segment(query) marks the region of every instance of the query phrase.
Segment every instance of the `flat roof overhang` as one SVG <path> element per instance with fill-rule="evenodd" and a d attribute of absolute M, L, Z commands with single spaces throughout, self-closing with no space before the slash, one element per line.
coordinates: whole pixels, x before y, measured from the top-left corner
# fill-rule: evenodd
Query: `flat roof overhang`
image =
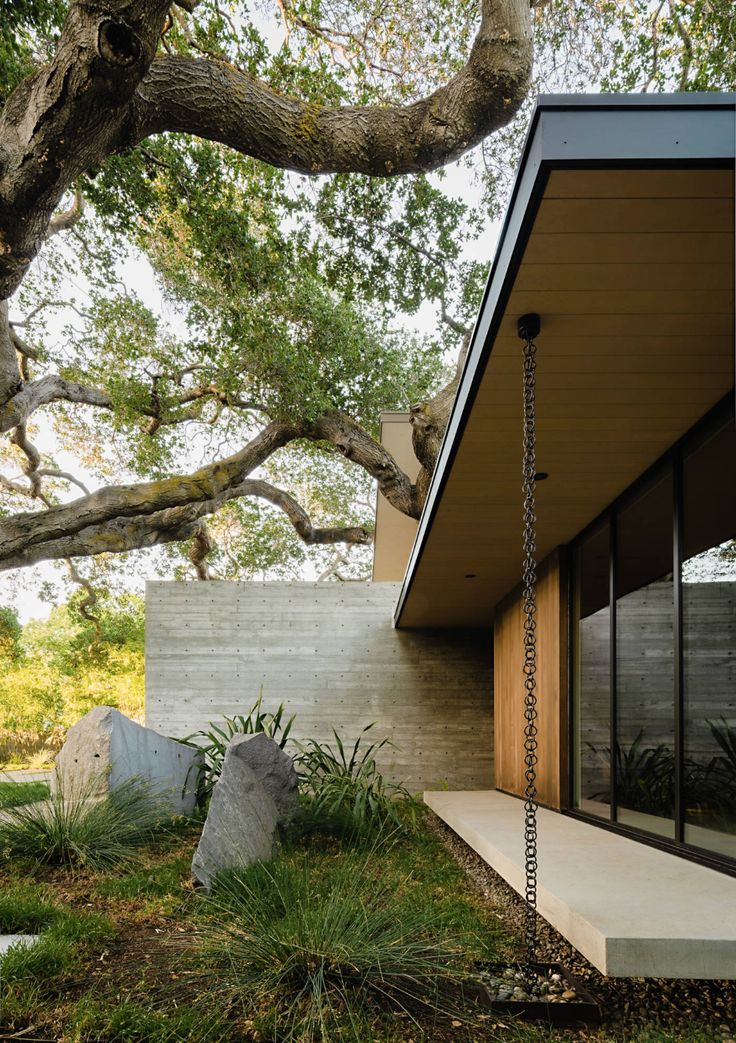
<path fill-rule="evenodd" d="M 736 149 L 736 94 L 544 96 L 537 103 L 457 394 L 395 612 L 395 624 L 400 627 L 490 627 L 496 603 L 519 583 L 521 568 L 521 344 L 517 335 L 517 318 L 528 311 L 541 314 L 542 330 L 537 340 L 537 466 L 550 477 L 537 485 L 538 559 L 571 540 L 734 386 L 734 156 Z"/>

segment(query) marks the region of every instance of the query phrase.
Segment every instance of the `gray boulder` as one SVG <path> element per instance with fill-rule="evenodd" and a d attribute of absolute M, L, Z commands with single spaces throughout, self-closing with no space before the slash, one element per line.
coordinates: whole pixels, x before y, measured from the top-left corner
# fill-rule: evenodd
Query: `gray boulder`
<path fill-rule="evenodd" d="M 192 875 L 196 883 L 209 891 L 217 874 L 224 870 L 246 866 L 260 860 L 272 858 L 279 819 L 276 803 L 254 772 L 242 759 L 243 744 L 236 737 L 230 744 L 226 752 L 220 777 L 214 787 L 205 824 L 192 864 Z"/>
<path fill-rule="evenodd" d="M 250 768 L 275 804 L 280 823 L 287 821 L 295 815 L 298 807 L 298 777 L 292 758 L 282 750 L 276 742 L 264 733 L 260 733 L 253 735 L 237 735 L 230 741 L 229 752 L 243 764 Z"/>
<path fill-rule="evenodd" d="M 195 808 L 197 772 L 202 756 L 199 752 L 134 722 L 114 708 L 102 706 L 94 708 L 70 729 L 63 747 L 56 759 L 51 781 L 52 792 L 62 791 L 66 797 L 101 797 L 124 782 L 136 778 L 149 784 L 167 810 L 174 814 L 192 814 Z"/>

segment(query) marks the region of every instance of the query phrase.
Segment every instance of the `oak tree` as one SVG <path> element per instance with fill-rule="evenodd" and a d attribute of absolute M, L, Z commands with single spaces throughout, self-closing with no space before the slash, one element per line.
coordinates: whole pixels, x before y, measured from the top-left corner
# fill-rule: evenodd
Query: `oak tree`
<path fill-rule="evenodd" d="M 734 84 L 733 14 L 726 0 L 673 0 L 656 8 L 642 0 L 549 0 L 531 8 L 527 0 L 419 0 L 278 0 L 274 9 L 210 0 L 0 1 L 0 430 L 8 440 L 0 482 L 0 570 L 61 558 L 81 582 L 74 559 L 186 541 L 198 575 L 209 576 L 213 540 L 205 520 L 215 516 L 222 575 L 236 574 L 256 504 L 271 504 L 307 545 L 368 544 L 367 512 L 353 507 L 373 482 L 399 511 L 419 517 L 449 414 L 482 285 L 483 266 L 469 260 L 463 248 L 502 201 L 531 98 L 537 88 L 715 89 Z M 379 410 L 410 406 L 419 475 L 412 481 L 376 438 Z M 432 172 L 466 157 L 485 190 L 477 211 L 453 197 Z M 95 477 L 95 488 L 36 442 L 54 432 Z M 411 322 L 428 300 L 436 305 L 437 331 L 419 334 Z M 162 306 L 147 301 L 139 272 L 157 285 Z M 272 529 L 255 551 L 266 560 L 279 535 Z"/>

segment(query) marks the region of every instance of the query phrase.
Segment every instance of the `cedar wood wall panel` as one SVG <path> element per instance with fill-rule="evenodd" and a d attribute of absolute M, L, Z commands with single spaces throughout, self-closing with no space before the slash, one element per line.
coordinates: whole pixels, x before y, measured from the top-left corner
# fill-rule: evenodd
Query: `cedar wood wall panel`
<path fill-rule="evenodd" d="M 563 807 L 567 772 L 567 583 L 564 551 L 558 548 L 540 564 L 538 571 L 537 613 L 538 775 L 537 784 L 539 801 L 546 806 L 557 808 Z M 525 787 L 524 770 L 524 627 L 522 590 L 518 587 L 497 606 L 494 629 L 494 715 L 496 788 L 521 796 Z"/>

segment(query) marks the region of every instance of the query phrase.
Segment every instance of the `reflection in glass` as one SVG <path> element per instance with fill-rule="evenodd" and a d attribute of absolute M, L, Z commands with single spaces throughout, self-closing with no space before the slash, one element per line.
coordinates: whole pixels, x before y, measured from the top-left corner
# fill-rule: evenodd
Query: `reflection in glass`
<path fill-rule="evenodd" d="M 659 476 L 635 501 L 620 511 L 617 528 L 616 601 L 616 704 L 617 736 L 615 761 L 617 818 L 622 823 L 674 838 L 675 755 L 674 736 L 674 609 L 672 516 L 673 512 L 673 483 L 671 470 Z"/>
<path fill-rule="evenodd" d="M 575 577 L 574 634 L 575 660 L 575 701 L 576 757 L 575 806 L 589 813 L 610 818 L 610 626 L 609 581 L 609 527 L 607 522 L 579 544 L 575 552 L 574 573 Z"/>
<path fill-rule="evenodd" d="M 711 431 L 697 448 L 684 456 L 683 468 L 683 569 L 682 573 L 683 645 L 685 841 L 736 858 L 736 482 L 733 475 L 736 464 L 736 434 L 732 420 L 715 432 Z"/>

